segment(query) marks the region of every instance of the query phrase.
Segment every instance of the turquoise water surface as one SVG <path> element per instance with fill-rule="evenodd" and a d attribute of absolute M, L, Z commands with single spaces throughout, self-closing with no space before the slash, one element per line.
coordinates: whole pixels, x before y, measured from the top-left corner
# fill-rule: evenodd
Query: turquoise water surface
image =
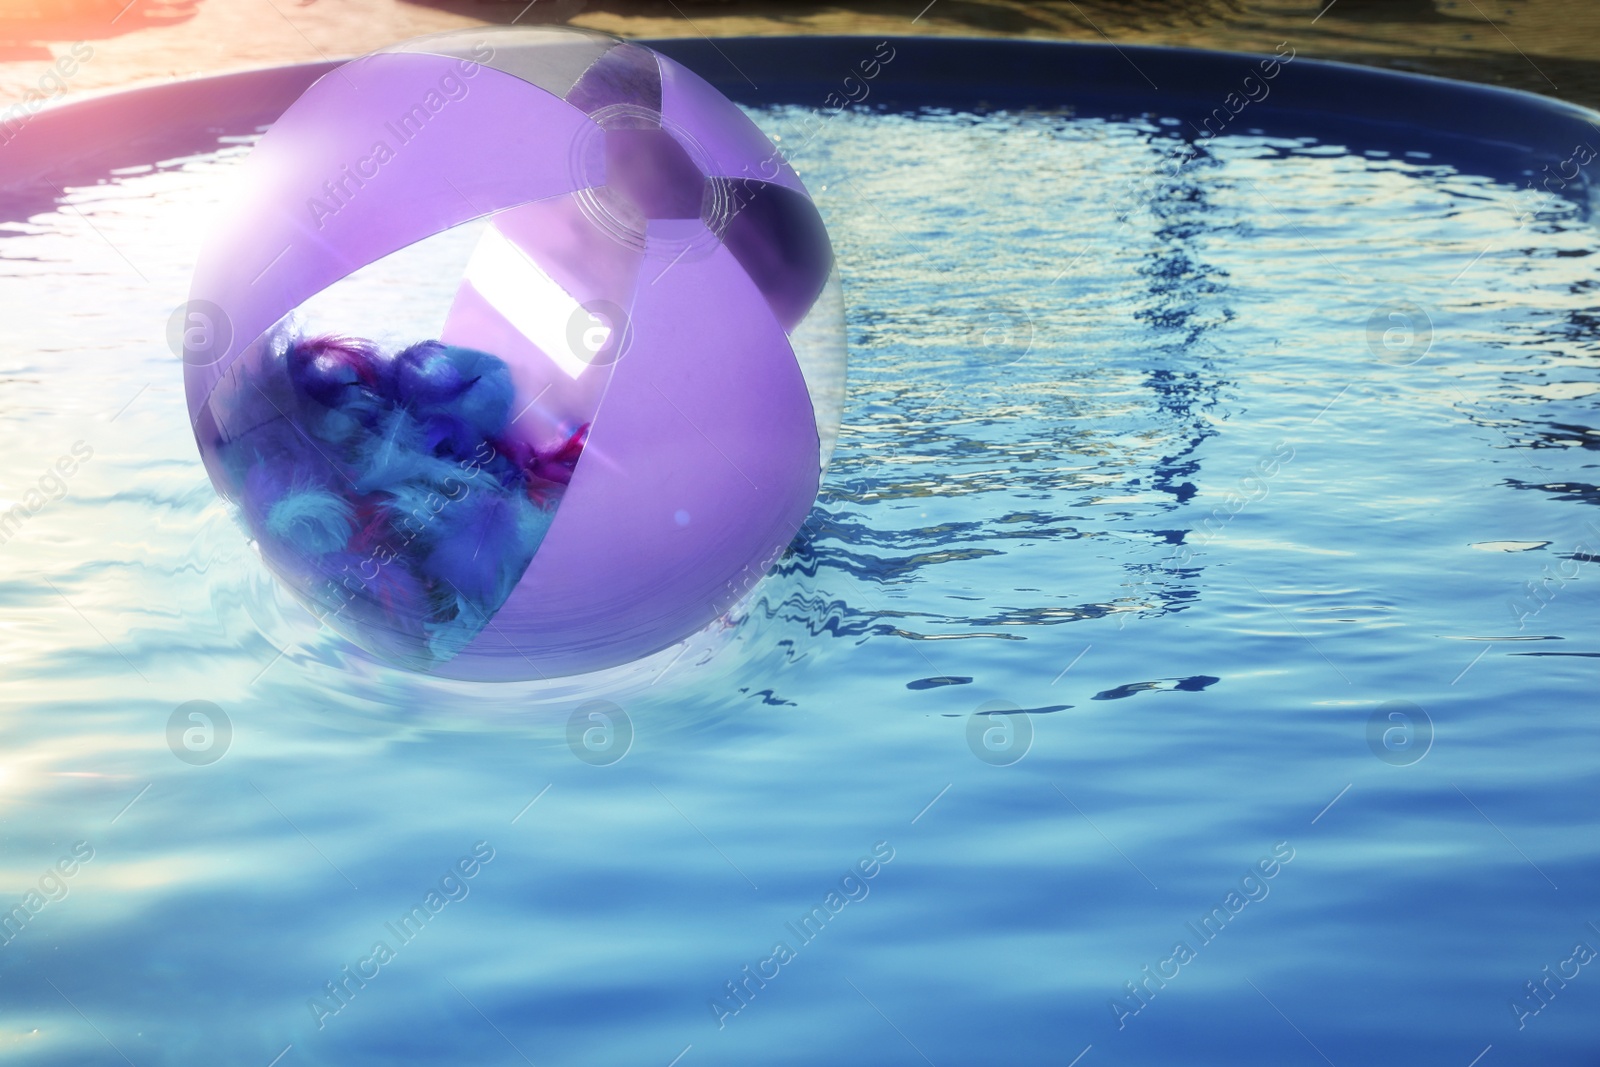
<path fill-rule="evenodd" d="M 1600 351 L 1594 229 L 1578 204 L 1455 171 L 1427 148 L 1399 157 L 1257 136 L 1220 136 L 1180 168 L 1172 123 L 1050 114 L 841 114 L 800 149 L 798 110 L 752 113 L 788 145 L 830 225 L 845 280 L 852 365 L 844 428 L 811 522 L 745 607 L 685 645 L 609 675 L 533 685 L 452 684 L 374 666 L 281 594 L 211 488 L 197 458 L 165 325 L 249 139 L 82 188 L 0 231 L 2 475 L 1 613 L 0 888 L 13 917 L 0 946 L 0 1056 L 37 1065 L 815 1064 L 1578 1064 L 1600 1061 L 1600 730 L 1595 717 Z M 391 279 L 425 304 L 457 283 L 421 270 Z M 584 736 L 592 700 L 609 701 L 610 734 Z"/>

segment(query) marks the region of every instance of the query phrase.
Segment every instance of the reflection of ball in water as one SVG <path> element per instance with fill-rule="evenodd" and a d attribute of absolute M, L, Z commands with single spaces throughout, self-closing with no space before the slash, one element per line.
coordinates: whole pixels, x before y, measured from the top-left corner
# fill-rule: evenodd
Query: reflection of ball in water
<path fill-rule="evenodd" d="M 568 674 L 623 663 L 679 641 L 725 611 L 793 537 L 809 509 L 837 431 L 845 364 L 840 288 L 823 222 L 794 172 L 741 111 L 691 72 L 646 48 L 597 33 L 543 29 L 446 32 L 348 63 L 319 80 L 275 123 L 243 166 L 243 197 L 205 248 L 188 305 L 213 311 L 204 358 L 185 358 L 186 391 L 201 452 L 215 486 L 238 507 L 266 562 L 303 604 L 348 638 L 398 664 L 455 677 L 507 680 Z M 453 299 L 431 319 L 421 292 L 439 275 L 458 279 Z M 399 322 L 427 322 L 414 336 L 383 336 Z M 458 259 L 426 257 L 446 245 L 466 250 Z"/>

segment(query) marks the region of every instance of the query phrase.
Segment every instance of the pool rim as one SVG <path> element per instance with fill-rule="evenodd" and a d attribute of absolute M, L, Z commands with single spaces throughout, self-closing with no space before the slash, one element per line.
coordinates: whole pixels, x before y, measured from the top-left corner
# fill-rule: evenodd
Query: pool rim
<path fill-rule="evenodd" d="M 1503 179 L 1534 178 L 1538 164 L 1568 163 L 1576 145 L 1600 145 L 1600 111 L 1523 90 L 1329 60 L 1179 47 L 1018 38 L 773 35 L 717 38 L 641 38 L 637 41 L 687 65 L 741 105 L 808 104 L 825 114 L 833 110 L 829 100 L 881 41 L 895 54 L 868 83 L 868 97 L 852 107 L 906 111 L 934 107 L 984 111 L 1063 106 L 1062 94 L 1072 94 L 1077 112 L 1134 118 L 1160 112 L 1183 117 L 1214 114 L 1274 57 L 1283 63 L 1264 98 L 1241 107 L 1242 131 L 1317 137 L 1365 131 L 1369 139 L 1408 134 L 1459 142 L 1450 162 Z M 59 175 L 53 191 L 125 168 L 169 161 L 160 151 L 179 150 L 178 127 L 186 131 L 191 152 L 205 149 L 196 135 L 238 133 L 266 126 L 311 83 L 347 59 L 250 68 L 124 87 L 47 102 L 37 111 L 0 125 L 0 204 Z M 1580 165 L 1581 201 L 1594 202 L 1600 185 Z M 741 71 L 760 70 L 764 86 L 754 88 Z M 156 158 L 137 158 L 142 143 L 155 150 Z M 1157 89 L 1152 72 L 1169 87 Z"/>

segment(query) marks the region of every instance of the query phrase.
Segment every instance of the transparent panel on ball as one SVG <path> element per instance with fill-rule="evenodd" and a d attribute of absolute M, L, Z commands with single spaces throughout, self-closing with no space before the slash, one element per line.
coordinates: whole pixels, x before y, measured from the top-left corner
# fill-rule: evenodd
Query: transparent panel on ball
<path fill-rule="evenodd" d="M 302 603 L 334 629 L 375 653 L 419 670 L 450 659 L 486 626 L 520 579 L 545 537 L 580 459 L 612 365 L 628 341 L 627 315 L 642 256 L 612 241 L 595 242 L 591 223 L 571 196 L 519 206 L 447 231 L 379 260 L 308 299 L 242 352 L 211 393 L 195 425 L 207 466 L 271 568 Z"/>

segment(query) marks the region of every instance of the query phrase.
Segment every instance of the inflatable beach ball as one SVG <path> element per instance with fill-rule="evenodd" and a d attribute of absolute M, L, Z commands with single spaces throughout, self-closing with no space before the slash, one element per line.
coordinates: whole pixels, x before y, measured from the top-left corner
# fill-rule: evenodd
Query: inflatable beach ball
<path fill-rule="evenodd" d="M 328 626 L 389 663 L 457 678 L 505 680 L 559 676 L 619 665 L 670 646 L 714 621 L 748 593 L 789 543 L 808 514 L 837 431 L 845 368 L 841 295 L 832 250 L 819 214 L 793 170 L 741 110 L 692 72 L 645 47 L 593 32 L 532 29 L 458 31 L 408 42 L 339 66 L 312 85 L 270 128 L 240 167 L 240 189 L 203 248 L 181 323 L 188 407 L 207 472 L 284 586 Z"/>

